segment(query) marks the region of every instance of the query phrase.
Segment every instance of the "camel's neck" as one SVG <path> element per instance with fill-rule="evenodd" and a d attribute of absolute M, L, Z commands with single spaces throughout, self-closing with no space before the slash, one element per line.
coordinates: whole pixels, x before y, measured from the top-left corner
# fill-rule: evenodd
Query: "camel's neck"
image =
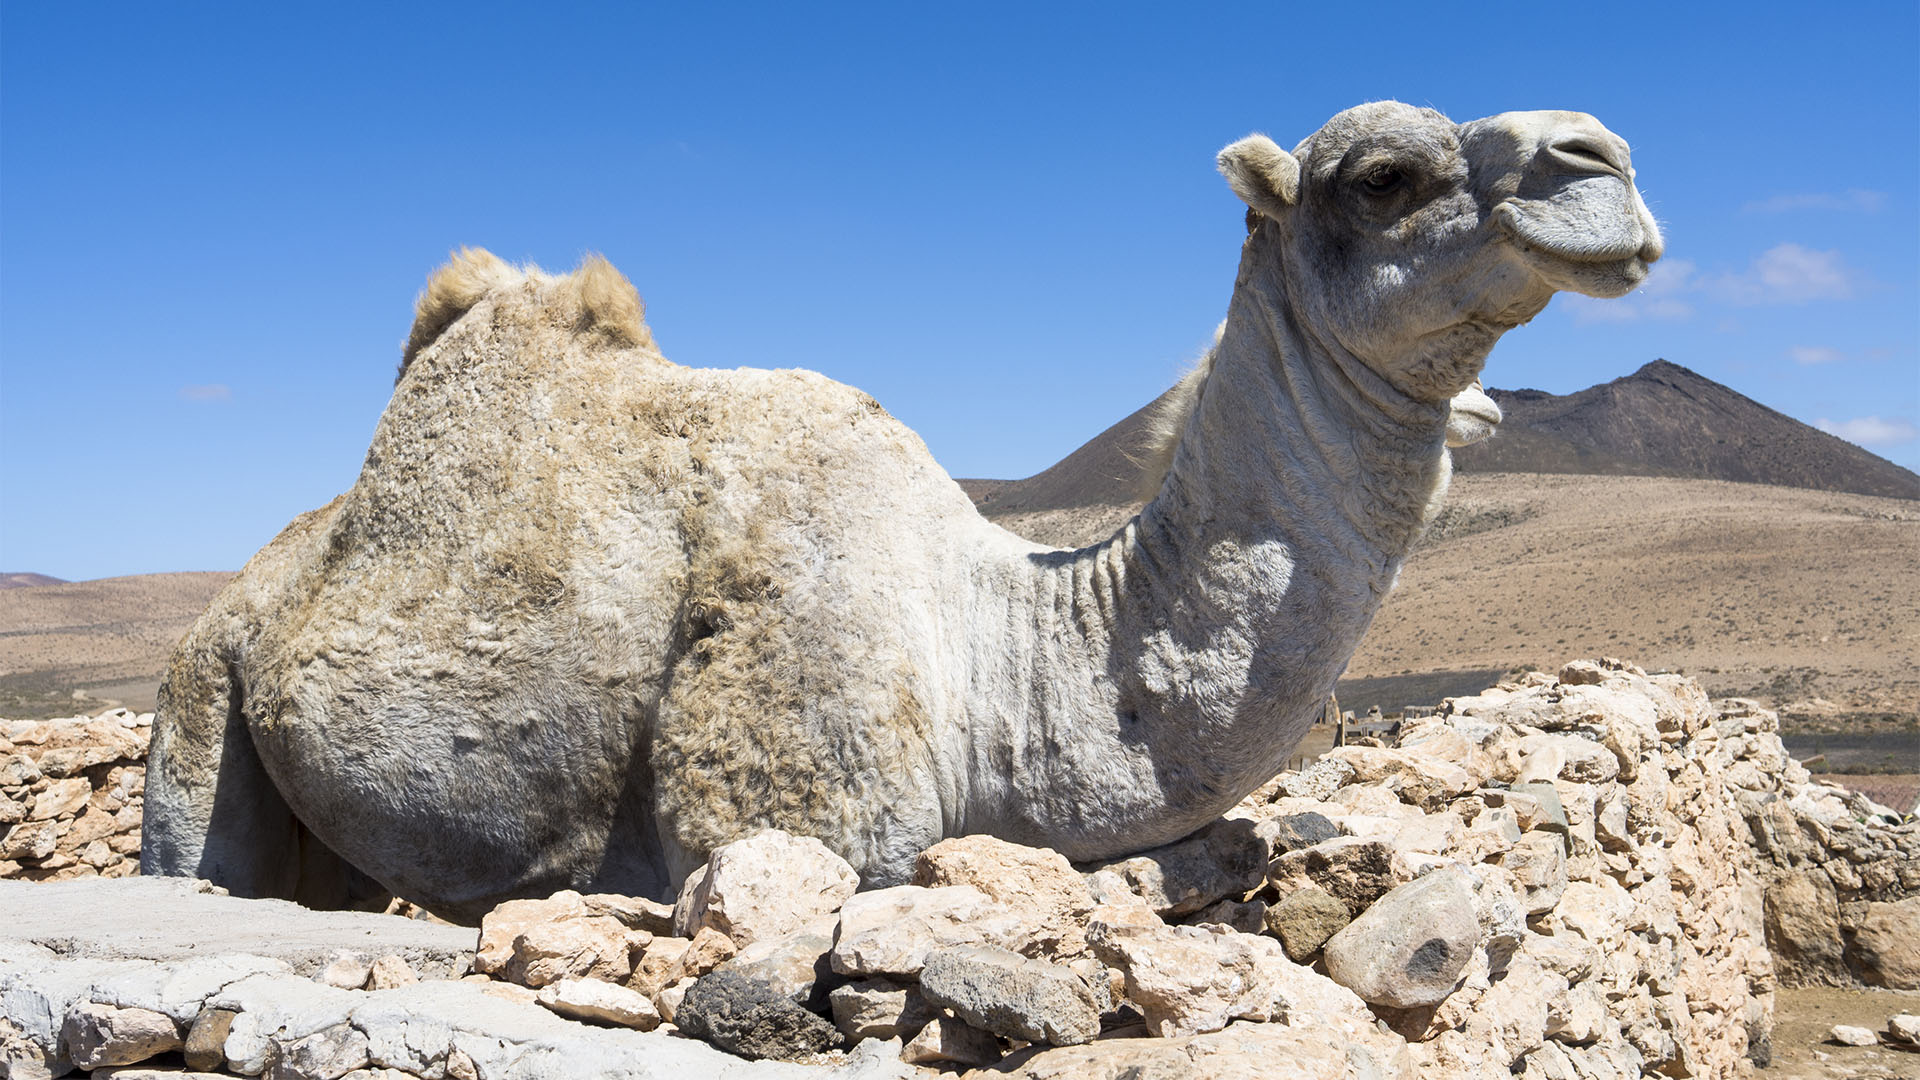
<path fill-rule="evenodd" d="M 1249 254 L 1213 364 L 1160 492 L 1122 533 L 1092 549 L 1031 558 L 1035 657 L 1015 662 L 1018 671 L 1048 673 L 1052 686 L 1021 691 L 1028 717 L 1018 732 L 989 717 L 993 744 L 1014 746 L 1009 777 L 976 750 L 972 827 L 1045 842 L 1081 859 L 1177 838 L 1218 814 L 1279 769 L 1324 703 L 1421 530 L 1429 500 L 1444 477 L 1444 405 L 1409 400 L 1350 356 L 1306 334 L 1288 309 L 1281 282 L 1259 272 L 1257 255 Z"/>

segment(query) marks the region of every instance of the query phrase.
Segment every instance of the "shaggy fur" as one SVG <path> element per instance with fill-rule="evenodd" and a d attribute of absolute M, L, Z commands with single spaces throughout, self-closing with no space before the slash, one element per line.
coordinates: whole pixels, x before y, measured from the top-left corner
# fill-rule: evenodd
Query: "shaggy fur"
<path fill-rule="evenodd" d="M 1582 114 L 1509 114 L 1458 126 L 1430 112 L 1384 102 L 1345 112 L 1290 155 L 1265 139 L 1230 146 L 1220 164 L 1255 211 L 1219 341 L 1167 417 L 1179 433 L 1155 498 L 1109 541 L 1075 552 L 1043 549 L 985 522 L 912 434 L 863 393 L 805 371 L 683 369 L 658 357 L 631 288 L 600 260 L 558 278 L 466 250 L 429 281 L 395 389 L 352 490 L 286 528 L 219 596 L 177 650 L 161 693 L 147 780 L 143 873 L 201 875 L 240 893 L 343 905 L 389 889 L 455 918 L 474 919 L 504 899 L 572 888 L 665 897 L 715 846 L 769 825 L 820 837 L 876 885 L 904 881 L 916 852 L 942 837 L 984 832 L 1094 860 L 1169 842 L 1211 819 L 1277 770 L 1323 704 L 1444 486 L 1450 408 L 1468 437 L 1498 415 L 1463 403 L 1493 341 L 1565 286 L 1615 296 L 1643 277 L 1661 242 L 1631 183 L 1623 144 Z"/>

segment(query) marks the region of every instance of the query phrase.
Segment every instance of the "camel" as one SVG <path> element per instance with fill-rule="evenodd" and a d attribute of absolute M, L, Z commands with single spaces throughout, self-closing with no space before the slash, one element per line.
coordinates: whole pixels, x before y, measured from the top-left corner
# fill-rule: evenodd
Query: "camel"
<path fill-rule="evenodd" d="M 875 887 L 906 881 L 914 854 L 942 838 L 983 832 L 1089 861 L 1135 852 L 1187 836 L 1274 774 L 1318 713 L 1436 504 L 1444 482 L 1450 401 L 1472 386 L 1497 338 L 1540 312 L 1557 289 L 1618 297 L 1642 281 L 1664 242 L 1634 183 L 1627 145 L 1587 114 L 1519 111 L 1459 124 L 1432 110 L 1384 101 L 1343 111 L 1289 152 L 1257 134 L 1221 150 L 1217 165 L 1251 216 L 1219 346 L 1177 410 L 1177 434 L 1155 497 L 1110 539 L 1079 550 L 1050 550 L 986 523 L 917 437 L 866 394 L 806 370 L 690 370 L 660 355 L 632 285 L 598 257 L 559 277 L 466 250 L 429 279 L 389 403 L 351 490 L 289 524 L 223 591 L 175 651 L 161 692 L 147 777 L 142 872 L 205 877 L 239 894 L 336 907 L 389 891 L 469 923 L 503 900 L 570 888 L 663 898 L 717 846 L 769 826 L 822 839 Z"/>

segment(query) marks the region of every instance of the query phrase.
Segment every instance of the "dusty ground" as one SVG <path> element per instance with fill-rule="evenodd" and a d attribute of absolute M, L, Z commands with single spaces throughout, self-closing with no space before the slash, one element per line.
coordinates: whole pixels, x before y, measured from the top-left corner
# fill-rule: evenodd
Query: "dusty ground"
<path fill-rule="evenodd" d="M 231 574 L 227 573 L 169 573 L 0 590 L 0 717 L 31 719 L 95 712 L 116 702 L 139 711 L 151 711 L 159 679 L 172 648 Z"/>
<path fill-rule="evenodd" d="M 1920 1077 L 1920 1052 L 1893 1048 L 1884 1044 L 1874 1047 L 1844 1046 L 1827 1041 L 1830 1030 L 1835 1024 L 1848 1024 L 1883 1032 L 1888 1018 L 1898 1013 L 1920 1013 L 1920 992 L 1909 991 L 1808 989 L 1777 992 L 1772 1064 L 1756 1073 L 1768 1080 L 1913 1080 Z"/>
<path fill-rule="evenodd" d="M 1650 670 L 1685 671 L 1717 695 L 1757 696 L 1779 706 L 1818 696 L 1836 713 L 1889 714 L 1895 726 L 1913 730 L 1920 720 L 1920 503 L 1750 484 L 1653 478 L 1491 474 L 1458 478 L 1438 529 L 1414 555 L 1348 670 L 1356 677 L 1495 666 L 1552 666 L 1568 655 L 1605 654 L 1631 658 Z"/>

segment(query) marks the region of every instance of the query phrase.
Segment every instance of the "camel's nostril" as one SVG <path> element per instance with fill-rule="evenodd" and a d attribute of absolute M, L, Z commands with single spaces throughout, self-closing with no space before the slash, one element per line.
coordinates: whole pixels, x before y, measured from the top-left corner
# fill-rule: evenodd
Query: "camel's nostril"
<path fill-rule="evenodd" d="M 1556 164 L 1574 171 L 1605 173 L 1624 177 L 1627 172 L 1627 157 L 1623 150 L 1602 139 L 1585 134 L 1572 134 L 1558 137 L 1552 140 L 1547 148 L 1550 156 Z"/>

